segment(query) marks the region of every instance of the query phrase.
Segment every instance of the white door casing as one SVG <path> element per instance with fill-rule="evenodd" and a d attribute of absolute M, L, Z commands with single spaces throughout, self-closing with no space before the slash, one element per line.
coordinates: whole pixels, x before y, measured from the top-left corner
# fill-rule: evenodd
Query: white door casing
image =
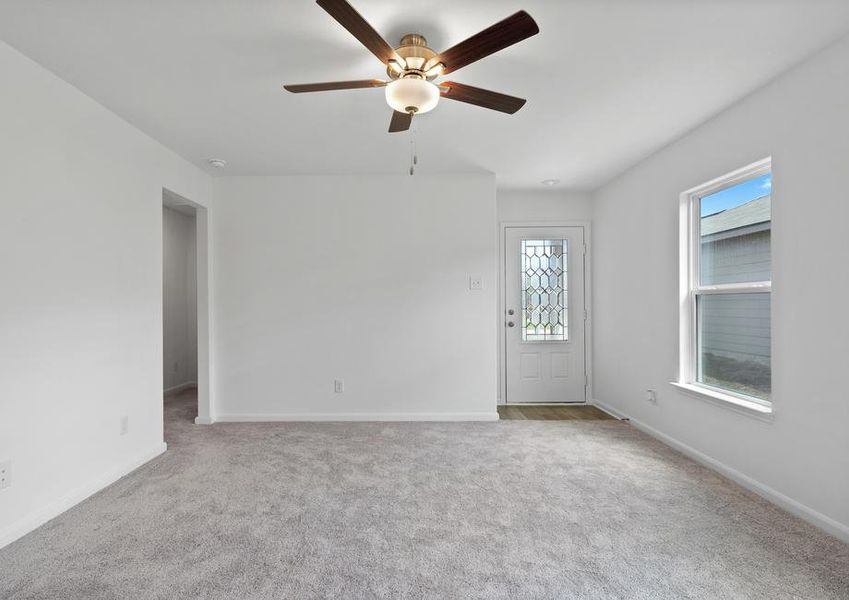
<path fill-rule="evenodd" d="M 505 303 L 503 319 L 505 347 L 505 401 L 510 404 L 527 403 L 586 403 L 586 359 L 585 340 L 586 332 L 585 291 L 585 232 L 582 226 L 556 227 L 505 227 L 504 245 L 504 295 Z"/>

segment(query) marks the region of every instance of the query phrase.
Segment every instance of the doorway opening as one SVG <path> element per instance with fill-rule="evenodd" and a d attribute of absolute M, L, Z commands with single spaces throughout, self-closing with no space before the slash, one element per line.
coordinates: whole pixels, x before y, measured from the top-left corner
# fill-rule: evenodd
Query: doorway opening
<path fill-rule="evenodd" d="M 162 198 L 163 356 L 163 396 L 166 406 L 171 402 L 179 402 L 185 417 L 200 423 L 209 423 L 206 347 L 208 321 L 205 317 L 207 304 L 206 291 L 206 209 L 164 188 Z"/>

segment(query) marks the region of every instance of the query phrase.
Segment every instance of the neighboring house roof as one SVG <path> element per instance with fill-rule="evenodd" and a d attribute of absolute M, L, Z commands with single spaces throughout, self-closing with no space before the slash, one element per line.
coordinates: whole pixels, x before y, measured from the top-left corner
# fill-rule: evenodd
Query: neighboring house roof
<path fill-rule="evenodd" d="M 762 223 L 768 223 L 771 219 L 771 195 L 766 195 L 736 207 L 719 212 L 701 219 L 700 232 L 703 237 L 739 229 Z"/>

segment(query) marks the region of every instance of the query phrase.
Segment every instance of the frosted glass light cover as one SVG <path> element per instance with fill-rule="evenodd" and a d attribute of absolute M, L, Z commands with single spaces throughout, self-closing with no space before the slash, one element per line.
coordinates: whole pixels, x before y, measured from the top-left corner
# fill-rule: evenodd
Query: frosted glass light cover
<path fill-rule="evenodd" d="M 414 108 L 416 114 L 426 113 L 436 107 L 440 96 L 439 87 L 423 79 L 403 78 L 391 82 L 386 86 L 385 91 L 387 103 L 396 111 L 404 113 L 409 112 L 410 108 Z"/>

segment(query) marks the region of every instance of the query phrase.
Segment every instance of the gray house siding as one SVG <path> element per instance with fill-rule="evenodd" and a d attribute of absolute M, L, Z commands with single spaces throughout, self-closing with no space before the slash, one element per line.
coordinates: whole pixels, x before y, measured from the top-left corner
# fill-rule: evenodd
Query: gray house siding
<path fill-rule="evenodd" d="M 770 239 L 770 230 L 766 229 L 732 237 L 719 238 L 714 241 L 703 238 L 701 254 L 701 283 L 707 285 L 771 280 Z"/>
<path fill-rule="evenodd" d="M 770 346 L 771 341 L 770 328 L 770 294 L 736 294 L 732 295 L 714 295 L 702 297 L 700 332 L 702 352 L 739 361 L 749 361 L 769 365 L 771 355 Z"/>
<path fill-rule="evenodd" d="M 766 196 L 734 209 L 702 218 L 701 267 L 701 281 L 703 285 L 765 281 L 771 281 L 770 235 L 770 197 Z M 770 294 L 726 294 L 701 297 L 699 329 L 700 345 L 704 353 L 744 363 L 756 363 L 769 366 L 771 356 L 770 307 Z"/>

